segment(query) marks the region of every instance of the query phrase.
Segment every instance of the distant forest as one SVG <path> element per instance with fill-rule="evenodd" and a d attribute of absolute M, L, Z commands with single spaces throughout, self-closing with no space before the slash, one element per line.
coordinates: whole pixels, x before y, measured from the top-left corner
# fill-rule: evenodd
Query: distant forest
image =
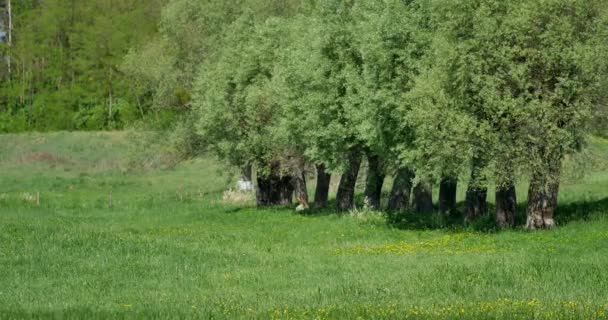
<path fill-rule="evenodd" d="M 144 100 L 137 104 L 138 98 L 122 67 L 126 55 L 130 50 L 153 40 L 158 33 L 162 6 L 165 1 L 148 0 L 3 0 L 0 4 L 2 13 L 0 37 L 2 41 L 0 49 L 4 58 L 0 66 L 0 132 L 67 130 L 92 130 L 121 128 L 146 116 L 151 110 Z"/>
<path fill-rule="evenodd" d="M 329 7 L 353 7 L 357 1 L 349 0 L 315 1 L 288 0 L 282 1 L 260 0 L 212 1 L 190 0 L 0 0 L 0 52 L 5 63 L 0 63 L 0 132 L 119 129 L 142 122 L 158 127 L 168 127 L 175 123 L 176 118 L 191 108 L 194 82 L 202 65 L 215 53 L 222 52 L 228 44 L 222 40 L 238 20 L 246 16 L 260 23 L 274 17 L 317 16 Z M 593 122 L 599 134 L 605 134 L 607 114 L 606 108 L 597 108 Z M 394 1 L 413 6 L 418 1 L 400 0 Z M 390 5 L 392 1 L 376 1 Z M 442 2 L 429 0 L 420 3 Z M 468 1 L 471 6 L 478 1 Z"/>
<path fill-rule="evenodd" d="M 182 113 L 190 108 L 193 81 L 201 64 L 212 51 L 218 51 L 221 47 L 216 41 L 222 37 L 223 29 L 245 14 L 252 15 L 260 20 L 301 9 L 300 1 L 259 1 L 218 1 L 102 0 L 0 0 L 0 54 L 4 57 L 0 67 L 0 132 L 119 129 L 143 122 L 154 127 L 170 127 Z"/>

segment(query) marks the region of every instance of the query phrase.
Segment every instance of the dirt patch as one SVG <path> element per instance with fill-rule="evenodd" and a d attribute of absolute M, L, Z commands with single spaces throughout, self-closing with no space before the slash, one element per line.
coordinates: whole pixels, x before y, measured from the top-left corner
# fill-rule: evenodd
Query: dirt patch
<path fill-rule="evenodd" d="M 123 166 L 123 162 L 118 159 L 103 159 L 95 163 L 94 167 L 94 171 L 101 172 L 105 171 L 109 171 L 117 169 L 121 169 Z"/>
<path fill-rule="evenodd" d="M 25 155 L 21 158 L 21 163 L 45 163 L 52 166 L 64 165 L 65 166 L 70 165 L 74 165 L 74 161 L 69 158 L 56 155 L 46 152 L 36 152 Z"/>

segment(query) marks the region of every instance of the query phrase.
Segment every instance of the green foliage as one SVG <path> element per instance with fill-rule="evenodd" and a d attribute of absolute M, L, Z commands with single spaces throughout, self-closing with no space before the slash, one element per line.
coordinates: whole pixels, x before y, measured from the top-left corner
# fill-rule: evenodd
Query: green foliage
<path fill-rule="evenodd" d="M 134 120 L 133 108 L 138 105 L 129 99 L 131 85 L 118 68 L 129 48 L 142 42 L 156 32 L 160 9 L 160 1 L 74 1 L 51 0 L 47 1 L 13 1 L 14 44 L 10 48 L 3 44 L 0 48 L 3 55 L 11 57 L 11 74 L 4 62 L 0 71 L 2 80 L 0 84 L 0 111 L 7 117 L 26 118 L 25 129 L 22 121 L 12 121 L 2 126 L 2 131 L 39 130 L 88 130 L 120 128 Z"/>
<path fill-rule="evenodd" d="M 489 166 L 499 183 L 511 179 L 516 172 L 537 172 L 548 173 L 550 159 L 561 159 L 565 154 L 579 151 L 593 110 L 601 95 L 597 89 L 602 77 L 597 71 L 605 66 L 605 45 L 599 42 L 606 30 L 606 20 L 599 1 L 557 1 L 485 1 L 454 1 L 447 5 L 441 2 L 436 2 L 433 18 L 439 30 L 435 33 L 433 54 L 428 57 L 428 70 L 424 72 L 411 96 L 416 101 L 417 111 L 414 115 L 416 125 L 418 157 L 432 170 L 437 170 L 442 162 L 455 169 L 471 167 L 470 161 L 480 161 Z M 461 146 L 460 155 L 450 146 Z M 445 142 L 438 145 L 434 141 Z"/>
<path fill-rule="evenodd" d="M 201 76 L 197 85 L 200 90 L 195 97 L 197 111 L 200 116 L 199 124 L 200 134 L 217 153 L 234 165 L 257 164 L 261 170 L 271 163 L 279 160 L 281 146 L 285 146 L 285 142 L 281 141 L 283 137 L 277 127 L 281 114 L 281 106 L 277 103 L 275 91 L 272 84 L 274 59 L 283 37 L 278 20 L 269 20 L 264 25 L 254 26 L 252 17 L 245 17 L 238 20 L 229 28 L 223 41 L 226 49 L 218 53 L 217 59 L 207 67 L 201 68 Z"/>
<path fill-rule="evenodd" d="M 159 32 L 153 40 L 128 53 L 123 68 L 129 77 L 137 83 L 136 97 L 140 102 L 151 104 L 155 109 L 168 108 L 189 109 L 193 92 L 193 87 L 198 75 L 199 69 L 204 65 L 225 46 L 221 41 L 228 27 L 242 16 L 247 15 L 259 21 L 275 15 L 290 15 L 299 7 L 300 1 L 291 0 L 278 3 L 267 0 L 243 0 L 226 2 L 218 1 L 174 0 L 163 6 Z"/>
<path fill-rule="evenodd" d="M 319 164 L 337 173 L 364 155 L 378 160 L 378 172 L 407 167 L 415 171 L 417 180 L 470 177 L 470 186 L 484 189 L 495 182 L 499 188 L 529 176 L 534 182 L 531 191 L 556 187 L 562 176 L 562 162 L 584 156 L 585 139 L 591 131 L 601 136 L 605 125 L 608 15 L 601 0 L 486 1 L 474 0 L 290 1 L 250 0 L 226 1 L 173 0 L 165 4 L 128 1 L 67 2 L 55 1 L 20 1 L 16 7 L 16 41 L 13 47 L 3 45 L 1 49 L 12 58 L 12 72 L 0 86 L 2 131 L 42 130 L 117 129 L 136 124 L 143 118 L 164 136 L 171 152 L 179 161 L 196 156 L 202 148 L 211 151 L 233 166 L 255 165 L 261 174 L 277 169 L 282 172 Z M 132 28 L 125 27 L 147 15 L 154 17 Z"/>
<path fill-rule="evenodd" d="M 280 54 L 275 67 L 275 84 L 284 112 L 281 129 L 284 136 L 288 137 L 290 146 L 313 162 L 324 163 L 330 168 L 337 169 L 345 164 L 349 152 L 362 149 L 362 141 L 357 135 L 357 127 L 350 113 L 359 104 L 349 105 L 348 95 L 351 85 L 347 79 L 349 73 L 358 73 L 360 68 L 360 56 L 353 44 L 354 37 L 350 29 L 352 22 L 350 8 L 334 8 L 332 3 L 326 3 L 319 12 L 300 16 L 284 22 L 285 27 L 289 32 L 290 40 Z"/>
<path fill-rule="evenodd" d="M 421 59 L 426 53 L 430 39 L 430 29 L 425 24 L 426 9 L 423 2 L 386 1 L 382 2 L 357 2 L 353 9 L 354 23 L 353 32 L 357 49 L 361 58 L 361 73 L 350 74 L 348 78 L 353 87 L 349 92 L 348 104 L 359 106 L 350 110 L 351 116 L 357 128 L 357 134 L 364 142 L 366 147 L 372 153 L 399 163 L 399 152 L 407 152 L 412 143 L 411 124 L 404 119 L 412 108 L 405 96 L 412 89 L 414 79 L 419 73 Z"/>
<path fill-rule="evenodd" d="M 248 59 L 245 52 L 239 52 L 236 48 L 250 46 L 252 51 L 257 50 L 253 41 L 245 36 L 248 29 L 236 27 L 243 21 L 249 19 L 252 24 L 259 23 L 272 16 L 287 16 L 293 14 L 300 6 L 300 1 L 283 1 L 279 3 L 265 0 L 257 1 L 205 1 L 177 0 L 169 3 L 163 8 L 159 34 L 153 41 L 132 51 L 127 55 L 122 68 L 135 85 L 133 97 L 141 109 L 154 111 L 156 119 L 162 113 L 180 115 L 173 119 L 185 119 L 190 122 L 199 117 L 200 106 L 210 102 L 211 97 L 207 97 L 200 91 L 218 93 L 227 91 L 221 86 L 231 71 L 245 77 L 242 70 L 236 70 L 240 62 L 236 57 Z M 203 130 L 203 136 L 208 144 L 215 140 L 211 137 L 227 138 L 235 134 L 224 135 L 218 131 Z M 194 145 L 189 148 L 196 149 L 202 141 L 191 140 L 199 133 L 180 130 L 185 135 L 180 141 L 191 141 Z M 215 92 L 204 84 L 205 76 L 199 76 L 200 70 L 209 74 L 206 79 L 221 91 Z M 234 164 L 250 161 L 236 158 L 237 147 L 230 152 Z M 168 129 L 176 126 L 161 120 L 161 125 Z M 202 119 L 209 123 L 214 116 L 210 113 Z M 217 76 L 222 80 L 217 84 L 210 76 Z M 206 102 L 192 100 L 197 96 Z M 259 36 L 258 40 L 268 41 L 265 37 Z M 227 124 L 223 129 L 234 128 Z M 210 143 L 216 146 L 220 143 Z M 214 107 L 215 111 L 221 111 Z"/>
<path fill-rule="evenodd" d="M 466 174 L 475 166 L 477 183 L 485 183 L 493 178 L 500 185 L 528 173 L 548 175 L 565 155 L 580 151 L 592 119 L 591 110 L 605 102 L 605 77 L 598 71 L 606 67 L 604 36 L 607 16 L 598 2 L 556 0 L 547 2 L 485 2 L 462 0 L 447 4 L 437 1 L 334 1 L 308 4 L 287 19 L 269 18 L 254 10 L 235 15 L 234 23 L 228 18 L 220 36 L 214 36 L 215 52 L 210 52 L 202 61 L 193 99 L 199 121 L 199 132 L 216 153 L 234 165 L 255 164 L 262 169 L 291 156 L 304 157 L 312 163 L 322 163 L 331 169 L 340 170 L 353 152 L 379 156 L 392 167 L 410 166 L 416 169 L 418 176 L 436 179 Z M 178 30 L 183 25 L 183 20 L 177 19 Z"/>
<path fill-rule="evenodd" d="M 344 166 L 351 152 L 374 154 L 393 167 L 408 165 L 415 168 L 419 175 L 434 178 L 464 175 L 474 164 L 484 169 L 482 176 L 502 181 L 523 173 L 544 171 L 548 159 L 579 151 L 589 128 L 601 133 L 605 120 L 606 92 L 606 12 L 600 1 L 564 0 L 515 2 L 458 0 L 447 3 L 429 0 L 401 1 L 277 1 L 261 0 L 217 1 L 173 0 L 163 6 L 156 2 L 71 1 L 19 1 L 15 6 L 15 46 L 1 48 L 12 56 L 12 72 L 0 86 L 2 101 L 2 131 L 40 130 L 111 129 L 131 125 L 144 118 L 156 128 L 174 128 L 184 118 L 192 132 L 180 130 L 193 144 L 205 143 L 235 166 L 254 162 L 261 167 L 288 157 L 302 157 L 337 170 Z M 194 136 L 202 136 L 206 141 L 192 141 Z"/>

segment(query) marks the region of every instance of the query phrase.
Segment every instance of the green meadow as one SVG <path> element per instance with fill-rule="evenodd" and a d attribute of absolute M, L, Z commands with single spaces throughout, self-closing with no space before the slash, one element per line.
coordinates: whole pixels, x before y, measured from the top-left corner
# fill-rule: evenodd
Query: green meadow
<path fill-rule="evenodd" d="M 235 172 L 208 156 L 171 166 L 163 165 L 162 155 L 146 154 L 132 142 L 136 137 L 128 132 L 86 133 L 59 133 L 45 134 L 0 135 L 0 319 L 470 319 L 608 319 L 608 140 L 591 138 L 588 150 L 578 158 L 567 161 L 557 217 L 558 227 L 553 231 L 527 232 L 522 229 L 496 232 L 488 218 L 473 225 L 464 225 L 453 219 L 435 216 L 391 215 L 360 210 L 340 214 L 331 210 L 301 214 L 290 208 L 255 209 L 252 196 L 226 192 L 236 181 Z M 525 206 L 525 181 L 518 190 L 520 206 Z M 518 219 L 526 218 L 521 207 Z M 462 202 L 464 190 L 459 191 L 459 198 Z"/>

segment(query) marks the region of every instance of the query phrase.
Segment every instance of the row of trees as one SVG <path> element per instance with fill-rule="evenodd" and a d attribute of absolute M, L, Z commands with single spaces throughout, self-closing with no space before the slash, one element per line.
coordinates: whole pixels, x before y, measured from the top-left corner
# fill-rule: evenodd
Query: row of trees
<path fill-rule="evenodd" d="M 342 174 L 336 197 L 338 210 L 353 208 L 355 185 L 362 161 L 369 163 L 364 199 L 368 207 L 380 209 L 383 183 L 387 174 L 395 175 L 387 209 L 426 212 L 433 211 L 432 186 L 439 183 L 439 209 L 444 215 L 455 209 L 457 184 L 467 180 L 465 215 L 470 221 L 486 214 L 489 182 L 496 185 L 496 221 L 502 228 L 514 225 L 516 211 L 515 183 L 518 177 L 529 178 L 527 226 L 530 230 L 554 227 L 553 213 L 557 205 L 562 158 L 581 149 L 598 110 L 605 110 L 608 23 L 606 9 L 601 0 L 471 0 L 283 1 L 215 1 L 175 0 L 165 8 L 158 40 L 131 52 L 125 65 L 142 99 L 148 97 L 160 107 L 181 107 L 188 111 L 181 124 L 190 139 L 199 141 L 234 166 L 257 171 L 257 201 L 260 206 L 291 203 L 294 191 L 301 206 L 307 207 L 306 173 L 309 167 L 316 167 L 317 186 L 314 203 L 321 208 L 327 204 L 330 172 Z"/>
<path fill-rule="evenodd" d="M 529 180 L 527 228 L 552 228 L 563 158 L 584 148 L 586 134 L 605 131 L 608 117 L 607 9 L 602 0 L 370 0 L 284 0 L 215 0 L 129 1 L 0 0 L 0 131 L 118 128 L 138 119 L 164 120 L 164 115 L 180 115 L 172 139 L 185 157 L 195 154 L 198 146 L 204 146 L 248 175 L 256 168 L 258 205 L 290 204 L 294 193 L 302 208 L 309 206 L 305 174 L 314 169 L 317 181 L 314 202 L 319 208 L 327 205 L 330 173 L 342 174 L 336 200 L 338 210 L 353 208 L 355 186 L 362 163 L 367 163 L 365 202 L 368 207 L 380 209 L 383 184 L 387 175 L 394 175 L 388 210 L 434 211 L 431 189 L 439 184 L 439 209 L 444 215 L 455 209 L 458 182 L 467 182 L 465 217 L 471 220 L 487 214 L 488 184 L 496 184 L 496 220 L 501 227 L 513 226 L 516 207 L 515 184 L 518 177 Z"/>

